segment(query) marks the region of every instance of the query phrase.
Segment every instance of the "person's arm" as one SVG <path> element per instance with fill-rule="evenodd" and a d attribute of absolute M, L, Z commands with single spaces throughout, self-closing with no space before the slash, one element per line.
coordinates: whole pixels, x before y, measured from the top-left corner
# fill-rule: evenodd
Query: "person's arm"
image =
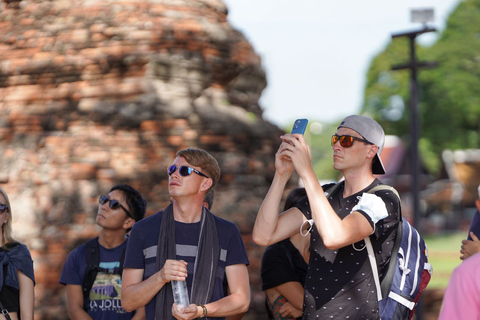
<path fill-rule="evenodd" d="M 67 302 L 67 306 L 70 319 L 75 320 L 90 320 L 92 319 L 88 313 L 83 309 L 84 300 L 82 286 L 80 285 L 67 284 L 66 286 Z"/>
<path fill-rule="evenodd" d="M 359 241 L 367 237 L 372 234 L 373 228 L 367 218 L 357 211 L 353 212 L 343 219 L 336 214 L 325 195 L 323 190 L 316 176 L 311 163 L 310 149 L 302 135 L 295 135 L 287 134 L 281 137 L 285 147 L 282 153 L 291 159 L 297 173 L 298 173 L 304 184 L 310 204 L 313 219 L 316 227 L 326 247 L 331 250 L 338 249 Z"/>
<path fill-rule="evenodd" d="M 287 299 L 290 304 L 297 309 L 303 310 L 304 289 L 300 282 L 294 281 L 290 281 L 285 283 L 279 285 L 279 286 L 275 287 L 281 295 Z"/>
<path fill-rule="evenodd" d="M 472 256 L 480 251 L 480 241 L 476 235 L 472 232 L 470 232 L 470 236 L 472 240 L 463 240 L 460 252 L 461 253 L 460 260 L 464 260 Z"/>
<path fill-rule="evenodd" d="M 246 265 L 241 264 L 227 266 L 225 269 L 226 276 L 228 281 L 229 295 L 223 298 L 205 305 L 207 312 L 207 317 L 226 317 L 232 315 L 240 314 L 244 313 L 248 310 L 250 302 L 250 289 L 248 272 Z M 203 316 L 203 308 L 192 303 L 189 307 L 185 308 L 181 314 L 174 306 L 172 309 L 172 313 L 175 318 L 185 320 L 194 319 Z"/>
<path fill-rule="evenodd" d="M 21 271 L 17 270 L 18 279 L 19 283 L 19 291 L 20 309 L 20 313 L 21 319 L 26 320 L 33 320 L 34 316 L 34 284 L 32 280 L 27 276 L 23 273 Z"/>
<path fill-rule="evenodd" d="M 171 280 L 184 281 L 187 276 L 186 262 L 182 260 L 181 261 L 173 260 L 167 260 L 162 269 L 147 279 L 143 281 L 144 269 L 139 269 L 125 268 L 123 272 L 122 281 L 122 287 L 121 300 L 123 308 L 127 311 L 131 312 L 148 304 L 163 287 L 166 283 L 171 281 Z"/>
<path fill-rule="evenodd" d="M 292 236 L 295 232 L 299 232 L 299 228 L 304 219 L 302 214 L 299 209 L 293 208 L 288 210 L 279 217 L 280 205 L 285 187 L 293 171 L 293 165 L 289 158 L 282 155 L 283 150 L 287 147 L 285 142 L 280 145 L 275 157 L 275 164 L 276 170 L 273 181 L 267 194 L 261 206 L 257 215 L 252 234 L 253 240 L 256 244 L 264 246 L 272 244 Z"/>
<path fill-rule="evenodd" d="M 142 307 L 138 309 L 136 309 L 135 314 L 132 318 L 132 320 L 145 320 L 146 318 L 145 309 L 146 308 Z"/>
<path fill-rule="evenodd" d="M 291 303 L 287 302 L 285 304 L 280 307 L 279 312 L 282 316 L 282 317 L 286 318 L 290 317 L 297 318 L 301 317 L 303 314 L 303 307 L 302 309 L 298 309 L 294 307 Z"/>

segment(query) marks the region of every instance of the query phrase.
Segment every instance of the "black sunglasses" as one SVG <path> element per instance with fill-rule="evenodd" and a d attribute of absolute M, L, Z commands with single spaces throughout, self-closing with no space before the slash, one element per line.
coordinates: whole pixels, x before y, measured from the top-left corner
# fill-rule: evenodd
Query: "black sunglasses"
<path fill-rule="evenodd" d="M 363 142 L 370 144 L 374 144 L 367 140 L 360 138 L 348 135 L 343 135 L 339 136 L 335 134 L 334 134 L 331 139 L 331 145 L 333 146 L 339 141 L 341 146 L 345 148 L 351 147 L 353 144 L 355 140 Z"/>
<path fill-rule="evenodd" d="M 115 210 L 119 208 L 119 207 L 123 209 L 128 216 L 133 219 L 133 218 L 129 211 L 116 200 L 108 199 L 110 198 L 106 195 L 101 195 L 99 198 L 99 204 L 103 205 L 107 202 L 109 202 L 109 208 Z"/>
<path fill-rule="evenodd" d="M 2 214 L 8 211 L 8 206 L 4 204 L 0 204 L 0 214 Z"/>
<path fill-rule="evenodd" d="M 193 168 L 187 166 L 183 166 L 177 167 L 176 165 L 172 165 L 168 167 L 168 175 L 171 176 L 178 168 L 180 176 L 189 176 L 193 172 L 199 175 L 204 177 L 209 178 L 208 176 L 201 172 Z"/>

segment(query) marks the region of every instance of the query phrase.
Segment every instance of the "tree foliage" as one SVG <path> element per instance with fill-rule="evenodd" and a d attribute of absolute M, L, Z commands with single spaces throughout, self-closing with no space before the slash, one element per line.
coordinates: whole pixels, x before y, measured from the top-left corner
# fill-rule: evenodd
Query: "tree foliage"
<path fill-rule="evenodd" d="M 434 45 L 427 47 L 416 46 L 417 57 L 419 61 L 436 61 L 439 65 L 433 69 L 422 69 L 418 72 L 419 94 L 418 112 L 421 123 L 420 151 L 424 161 L 434 174 L 439 171 L 441 163 L 441 152 L 446 149 L 480 148 L 480 0 L 467 0 L 460 3 L 448 18 L 446 27 Z M 368 72 L 362 112 L 370 114 L 381 123 L 387 134 L 395 134 L 408 140 L 410 117 L 409 107 L 410 85 L 410 71 L 392 71 L 391 67 L 396 64 L 408 62 L 409 43 L 407 38 L 396 38 L 388 44 L 386 48 L 373 59 Z"/>

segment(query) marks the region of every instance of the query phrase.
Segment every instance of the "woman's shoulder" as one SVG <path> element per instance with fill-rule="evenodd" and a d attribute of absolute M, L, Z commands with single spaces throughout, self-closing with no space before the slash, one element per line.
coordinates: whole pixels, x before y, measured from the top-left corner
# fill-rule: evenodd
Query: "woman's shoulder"
<path fill-rule="evenodd" d="M 10 242 L 6 244 L 5 243 L 5 247 L 7 250 L 11 250 L 23 244 L 17 241 L 13 241 L 11 242 Z M 25 244 L 24 246 L 26 247 Z"/>

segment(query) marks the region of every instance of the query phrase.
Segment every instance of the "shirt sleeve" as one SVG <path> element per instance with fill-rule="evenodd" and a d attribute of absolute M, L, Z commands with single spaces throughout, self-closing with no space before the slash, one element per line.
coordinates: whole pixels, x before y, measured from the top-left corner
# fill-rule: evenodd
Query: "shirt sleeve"
<path fill-rule="evenodd" d="M 295 270 L 292 265 L 292 261 L 287 257 L 287 249 L 278 243 L 266 248 L 262 258 L 261 269 L 262 289 L 263 291 L 280 285 L 284 283 L 293 281 L 300 282 Z"/>
<path fill-rule="evenodd" d="M 376 238 L 380 238 L 386 231 L 392 228 L 396 228 L 400 222 L 401 218 L 401 205 L 400 200 L 394 193 L 389 190 L 380 190 L 374 193 L 378 196 L 384 201 L 387 210 L 388 216 L 385 218 L 378 221 L 375 225 L 375 230 L 374 234 Z"/>
<path fill-rule="evenodd" d="M 59 282 L 64 285 L 70 284 L 75 285 L 82 285 L 85 274 L 86 264 L 86 255 L 85 246 L 81 245 L 70 252 L 67 257 L 66 261 L 63 267 Z"/>
<path fill-rule="evenodd" d="M 227 251 L 226 266 L 238 264 L 244 264 L 249 265 L 249 262 L 244 243 L 239 230 L 237 226 L 232 223 L 231 236 L 229 242 Z"/>
<path fill-rule="evenodd" d="M 136 223 L 133 227 L 130 234 L 127 245 L 124 264 L 124 268 L 141 269 L 145 269 L 145 257 L 143 251 L 144 245 L 143 247 L 142 232 L 142 226 L 140 223 Z"/>
<path fill-rule="evenodd" d="M 478 265 L 480 264 L 480 255 L 476 255 L 466 260 L 458 267 L 454 270 L 448 284 L 443 299 L 443 303 L 438 320 L 470 320 L 479 319 L 480 301 L 480 280 L 474 275 L 477 275 L 479 271 Z"/>

